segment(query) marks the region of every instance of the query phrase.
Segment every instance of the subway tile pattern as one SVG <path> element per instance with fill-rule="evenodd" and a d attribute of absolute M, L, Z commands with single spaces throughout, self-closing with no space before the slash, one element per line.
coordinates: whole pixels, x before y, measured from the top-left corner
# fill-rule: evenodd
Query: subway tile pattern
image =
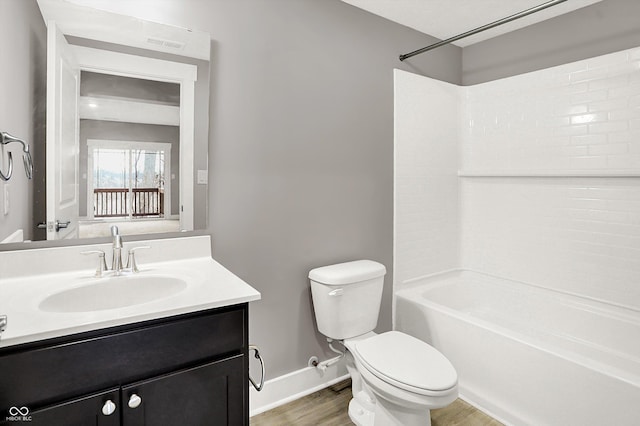
<path fill-rule="evenodd" d="M 579 295 L 640 310 L 640 178 L 464 178 L 461 188 L 463 233 L 462 238 L 463 265 L 467 268 Z"/>
<path fill-rule="evenodd" d="M 566 173 L 572 171 L 619 171 L 640 172 L 640 48 L 637 48 L 461 89 L 465 100 L 462 110 L 463 129 L 461 137 L 462 151 L 462 170 L 471 172 L 518 171 L 544 172 L 555 171 Z"/>
<path fill-rule="evenodd" d="M 640 82 L 640 47 L 548 69 L 469 87 L 457 87 L 405 73 L 396 74 L 396 90 L 401 75 L 402 94 L 396 98 L 395 242 L 396 286 L 407 280 L 454 267 L 463 267 L 640 310 L 640 177 Z M 472 176 L 487 176 L 450 178 L 458 169 Z M 451 158 L 452 144 L 460 148 L 457 161 Z M 574 174 L 592 177 L 565 177 Z"/>
<path fill-rule="evenodd" d="M 640 310 L 640 178 L 583 178 L 471 177 L 462 179 L 461 190 L 462 210 L 462 262 L 464 267 L 584 296 Z M 577 171 L 603 175 L 621 173 L 640 174 L 640 48 L 636 48 L 463 89 L 461 150 L 463 170 L 491 174 L 556 173 L 561 176 Z"/>
<path fill-rule="evenodd" d="M 457 267 L 459 263 L 459 220 L 457 163 L 458 159 L 459 108 L 460 102 L 458 87 L 396 69 L 394 78 L 395 92 L 395 160 L 394 195 L 395 199 L 394 216 L 394 283 L 401 283 L 409 279 Z"/>

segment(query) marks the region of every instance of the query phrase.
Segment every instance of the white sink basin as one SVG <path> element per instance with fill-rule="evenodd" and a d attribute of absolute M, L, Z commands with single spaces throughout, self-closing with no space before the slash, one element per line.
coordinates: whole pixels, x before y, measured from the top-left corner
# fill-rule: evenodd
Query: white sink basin
<path fill-rule="evenodd" d="M 80 252 L 90 250 L 110 251 L 110 244 L 98 244 L 5 251 L 0 251 L 0 315 L 8 315 L 8 324 L 0 339 L 0 348 L 64 336 L 219 308 L 259 300 L 260 293 L 233 274 L 211 257 L 211 239 L 209 235 L 194 236 L 144 241 L 152 247 L 141 258 L 141 271 L 136 274 L 126 273 L 118 277 L 111 275 L 112 271 L 105 272 L 103 278 L 93 278 L 97 259 L 83 257 Z M 135 245 L 125 243 L 127 249 Z"/>
<path fill-rule="evenodd" d="M 97 279 L 88 279 L 81 284 L 72 288 L 55 293 L 43 299 L 39 306 L 39 310 L 47 312 L 66 313 L 99 311 L 122 308 L 147 303 L 174 295 L 187 288 L 187 282 L 177 277 L 132 275 L 130 276 L 117 276 Z"/>

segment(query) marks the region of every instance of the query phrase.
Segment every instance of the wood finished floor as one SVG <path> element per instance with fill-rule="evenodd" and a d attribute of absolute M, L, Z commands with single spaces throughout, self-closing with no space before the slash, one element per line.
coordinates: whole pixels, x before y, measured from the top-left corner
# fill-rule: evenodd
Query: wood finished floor
<path fill-rule="evenodd" d="M 271 410 L 250 418 L 250 426 L 285 426 L 289 425 L 304 426 L 348 426 L 353 425 L 349 418 L 347 410 L 351 395 L 350 379 L 335 385 Z M 447 407 L 431 411 L 432 426 L 501 426 L 502 424 L 463 401 L 459 399 Z"/>

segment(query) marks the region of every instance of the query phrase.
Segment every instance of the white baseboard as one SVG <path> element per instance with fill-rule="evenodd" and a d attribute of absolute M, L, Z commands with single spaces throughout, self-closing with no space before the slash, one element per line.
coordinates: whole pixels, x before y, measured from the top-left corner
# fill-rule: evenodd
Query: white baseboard
<path fill-rule="evenodd" d="M 307 367 L 266 381 L 261 392 L 257 392 L 250 384 L 250 416 L 254 416 L 312 393 L 332 385 L 349 377 L 344 361 L 344 359 L 330 366 L 324 371 L 314 367 Z"/>

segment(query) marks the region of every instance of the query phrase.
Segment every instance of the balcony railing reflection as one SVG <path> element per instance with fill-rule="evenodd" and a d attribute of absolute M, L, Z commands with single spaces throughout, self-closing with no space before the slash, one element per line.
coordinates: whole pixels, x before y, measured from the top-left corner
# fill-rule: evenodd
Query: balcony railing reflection
<path fill-rule="evenodd" d="M 127 188 L 100 188 L 94 190 L 94 217 L 98 218 L 105 217 L 128 217 L 130 210 L 133 217 L 164 217 L 164 190 L 157 188 L 134 188 L 130 190 Z"/>

